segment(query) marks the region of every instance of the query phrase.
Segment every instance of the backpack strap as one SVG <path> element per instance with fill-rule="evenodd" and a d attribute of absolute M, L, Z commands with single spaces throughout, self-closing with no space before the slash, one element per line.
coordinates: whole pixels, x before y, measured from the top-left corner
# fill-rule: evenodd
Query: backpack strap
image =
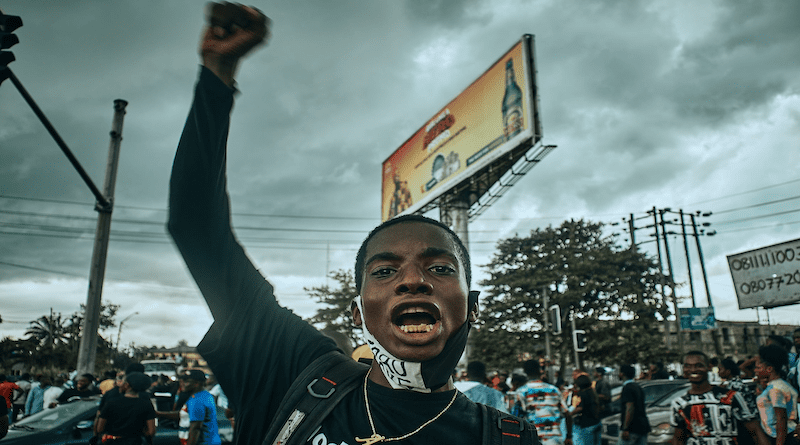
<path fill-rule="evenodd" d="M 518 417 L 507 414 L 495 409 L 482 404 L 478 404 L 481 408 L 484 426 L 483 427 L 483 445 L 539 445 L 539 440 L 535 428 L 526 421 Z"/>
<path fill-rule="evenodd" d="M 263 445 L 286 445 L 294 443 L 304 443 L 345 395 L 357 387 L 370 366 L 357 362 L 338 351 L 331 351 L 321 356 L 308 365 L 292 384 L 283 399 L 263 441 Z"/>

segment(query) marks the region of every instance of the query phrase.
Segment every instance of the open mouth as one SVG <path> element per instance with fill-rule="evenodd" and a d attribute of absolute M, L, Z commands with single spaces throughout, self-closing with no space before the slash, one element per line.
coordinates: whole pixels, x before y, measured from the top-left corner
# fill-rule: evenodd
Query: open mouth
<path fill-rule="evenodd" d="M 407 334 L 425 334 L 433 331 L 438 321 L 438 310 L 434 307 L 427 307 L 433 305 L 407 305 L 397 309 L 396 314 L 393 318 L 393 323 L 403 332 Z"/>

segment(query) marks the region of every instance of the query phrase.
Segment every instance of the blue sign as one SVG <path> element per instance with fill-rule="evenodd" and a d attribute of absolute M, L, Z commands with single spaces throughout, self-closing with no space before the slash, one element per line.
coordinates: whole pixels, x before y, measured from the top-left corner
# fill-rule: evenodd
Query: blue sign
<path fill-rule="evenodd" d="M 706 307 L 704 308 L 678 308 L 682 330 L 706 330 L 716 328 L 716 321 L 713 307 Z"/>

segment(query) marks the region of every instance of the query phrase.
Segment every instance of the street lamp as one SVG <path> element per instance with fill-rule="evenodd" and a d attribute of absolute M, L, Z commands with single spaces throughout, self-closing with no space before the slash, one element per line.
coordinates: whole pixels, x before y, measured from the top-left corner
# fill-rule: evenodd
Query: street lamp
<path fill-rule="evenodd" d="M 115 350 L 117 352 L 119 352 L 119 349 L 120 339 L 122 327 L 125 321 L 126 321 L 135 315 L 136 315 L 140 314 L 138 312 L 134 312 L 122 320 L 119 325 L 117 338 Z"/>

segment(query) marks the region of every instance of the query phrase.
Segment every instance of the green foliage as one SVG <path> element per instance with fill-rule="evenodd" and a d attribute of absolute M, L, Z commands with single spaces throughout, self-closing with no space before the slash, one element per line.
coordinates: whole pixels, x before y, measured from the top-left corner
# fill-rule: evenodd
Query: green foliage
<path fill-rule="evenodd" d="M 14 363 L 25 362 L 29 367 L 42 369 L 49 368 L 65 370 L 74 369 L 77 363 L 78 352 L 82 334 L 82 326 L 85 313 L 85 305 L 81 304 L 80 310 L 72 314 L 69 318 L 65 318 L 59 313 L 51 313 L 32 321 L 25 333 L 29 338 L 22 340 L 16 340 L 4 339 L 4 348 L 19 348 L 23 343 L 28 349 L 26 354 L 16 353 Z M 110 341 L 106 341 L 100 333 L 104 330 L 116 326 L 115 317 L 120 305 L 110 304 L 103 304 L 101 307 L 97 349 L 96 354 L 96 364 L 100 369 L 115 355 Z"/>
<path fill-rule="evenodd" d="M 309 321 L 314 324 L 321 325 L 321 330 L 330 330 L 341 333 L 348 338 L 353 346 L 360 344 L 360 336 L 352 322 L 350 307 L 353 300 L 358 294 L 356 290 L 353 271 L 340 270 L 330 273 L 329 277 L 336 282 L 337 287 L 332 287 L 328 285 L 303 289 L 323 305 Z"/>
<path fill-rule="evenodd" d="M 559 336 L 551 336 L 552 353 L 564 358 L 573 356 L 569 312 L 574 311 L 576 328 L 586 330 L 590 348 L 582 357 L 604 364 L 646 362 L 655 355 L 663 359 L 662 337 L 654 326 L 667 312 L 662 295 L 656 291 L 660 276 L 656 261 L 641 253 L 617 246 L 613 237 L 604 237 L 602 233 L 603 224 L 570 220 L 558 227 L 533 230 L 528 237 L 515 237 L 500 241 L 497 246 L 497 252 L 487 267 L 491 277 L 480 284 L 489 287 L 483 298 L 484 307 L 481 324 L 473 338 L 474 354 L 491 366 L 509 369 L 520 364 L 516 361 L 525 354 L 535 355 L 544 350 L 543 323 L 547 308 L 543 307 L 543 292 L 547 289 L 550 305 L 557 304 L 561 306 L 563 333 Z"/>

